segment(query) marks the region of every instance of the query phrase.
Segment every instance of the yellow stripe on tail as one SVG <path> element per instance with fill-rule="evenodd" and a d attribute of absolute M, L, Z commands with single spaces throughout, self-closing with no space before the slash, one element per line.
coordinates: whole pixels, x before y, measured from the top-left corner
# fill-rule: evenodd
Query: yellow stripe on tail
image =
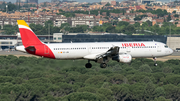
<path fill-rule="evenodd" d="M 27 27 L 30 28 L 28 24 L 23 20 L 17 20 L 18 25 L 22 25 Z"/>

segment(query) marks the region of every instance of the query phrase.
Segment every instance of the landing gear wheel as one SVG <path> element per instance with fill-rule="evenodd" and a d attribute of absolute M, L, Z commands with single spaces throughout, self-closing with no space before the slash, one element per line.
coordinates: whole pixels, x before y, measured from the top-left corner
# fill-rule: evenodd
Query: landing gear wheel
<path fill-rule="evenodd" d="M 107 66 L 107 64 L 105 63 L 101 63 L 100 66 L 102 68 L 106 68 Z"/>
<path fill-rule="evenodd" d="M 154 66 L 157 66 L 157 63 L 155 63 Z"/>
<path fill-rule="evenodd" d="M 90 63 L 88 63 L 84 66 L 87 68 L 91 68 L 92 66 L 92 64 Z"/>
<path fill-rule="evenodd" d="M 156 57 L 153 57 L 154 62 L 154 66 L 157 66 L 156 59 Z"/>

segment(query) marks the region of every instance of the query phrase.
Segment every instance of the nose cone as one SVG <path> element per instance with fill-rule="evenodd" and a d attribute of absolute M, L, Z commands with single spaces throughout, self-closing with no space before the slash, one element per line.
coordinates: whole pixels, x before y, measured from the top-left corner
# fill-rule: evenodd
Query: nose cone
<path fill-rule="evenodd" d="M 169 48 L 169 54 L 172 54 L 173 52 L 173 50 Z"/>

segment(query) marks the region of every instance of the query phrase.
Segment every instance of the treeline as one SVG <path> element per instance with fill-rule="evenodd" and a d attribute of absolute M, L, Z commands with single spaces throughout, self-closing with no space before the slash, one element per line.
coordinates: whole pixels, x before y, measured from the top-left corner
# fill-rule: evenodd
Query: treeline
<path fill-rule="evenodd" d="M 122 10 L 116 9 L 110 10 L 102 9 L 99 9 L 95 10 L 90 10 L 90 14 L 92 15 L 96 15 L 96 17 L 99 13 L 99 11 L 102 16 L 103 12 L 106 12 L 106 16 L 110 16 L 110 13 L 123 13 L 124 15 L 125 11 L 123 8 Z M 59 11 L 61 12 L 56 14 L 59 15 L 63 15 L 67 17 L 75 17 L 75 13 L 80 14 L 89 14 L 89 11 L 79 11 L 81 10 L 74 11 L 70 11 L 66 12 L 60 9 Z"/>
<path fill-rule="evenodd" d="M 73 33 L 86 33 L 90 31 L 92 32 L 96 32 L 119 33 L 123 33 L 129 35 L 136 34 L 153 35 L 169 35 L 171 31 L 172 36 L 173 34 L 177 36 L 180 32 L 180 27 L 177 27 L 176 24 L 173 24 L 169 22 L 164 22 L 162 26 L 160 27 L 157 25 L 152 26 L 152 22 L 148 20 L 149 21 L 144 22 L 141 24 L 137 22 L 135 24 L 131 24 L 127 22 L 123 21 L 117 22 L 119 21 L 113 21 L 110 23 L 104 23 L 103 25 L 99 26 L 95 26 L 91 28 L 88 27 L 90 26 L 84 25 L 80 25 L 75 27 L 71 27 L 68 22 L 61 25 L 61 27 L 59 27 L 53 26 L 53 22 L 49 20 L 50 21 L 45 22 L 45 26 L 43 26 L 39 24 L 33 24 L 33 23 L 29 25 L 34 32 L 38 35 L 49 35 L 48 31 L 50 30 L 50 34 L 52 35 L 54 33 L 66 33 L 64 34 Z M 7 35 L 11 35 L 17 33 L 15 32 L 19 32 L 18 26 L 6 25 L 5 25 L 2 30 L 2 33 Z"/>
<path fill-rule="evenodd" d="M 110 10 L 106 9 L 98 9 L 96 10 L 90 10 L 90 14 L 92 15 L 96 15 L 96 17 L 99 13 L 99 11 L 101 15 L 105 12 L 107 17 L 110 17 L 110 13 L 118 13 L 116 14 L 121 13 L 124 15 L 126 13 L 126 9 L 114 9 Z M 134 13 L 138 12 L 147 13 L 157 14 L 158 17 L 164 17 L 164 16 L 169 14 L 166 10 L 158 9 L 156 10 L 141 10 L 133 11 L 133 10 L 129 13 Z M 59 15 L 63 15 L 67 17 L 75 17 L 75 13 L 80 14 L 89 14 L 89 11 L 79 11 L 81 10 L 73 11 L 68 11 L 66 12 L 61 9 L 58 11 L 61 12 L 56 14 Z"/>
<path fill-rule="evenodd" d="M 127 64 L 119 63 L 112 61 L 108 62 L 108 67 L 104 69 L 100 68 L 98 63 L 92 62 L 93 66 L 90 70 L 84 67 L 84 64 L 87 63 L 87 60 L 56 60 L 44 58 L 28 57 L 17 57 L 10 55 L 8 56 L 0 56 L 0 97 L 1 101 L 154 101 L 180 101 L 180 60 L 170 60 L 163 62 L 157 61 L 158 65 L 157 67 L 152 66 L 154 64 L 153 60 L 145 59 L 134 59 L 131 64 Z"/>
<path fill-rule="evenodd" d="M 157 14 L 158 17 L 164 17 L 164 16 L 169 14 L 166 10 L 158 9 L 156 10 L 137 10 L 136 12 L 148 13 Z"/>
<path fill-rule="evenodd" d="M 171 31 L 171 35 L 172 34 L 178 35 L 180 32 L 180 27 L 177 27 L 176 24 L 173 24 L 169 22 L 164 22 L 162 26 L 160 28 L 157 24 L 153 26 L 152 27 L 152 22 L 148 20 L 149 21 L 144 22 L 141 24 L 138 22 L 137 22 L 134 24 L 130 24 L 127 22 L 123 21 L 117 22 L 119 21 L 114 21 L 111 23 L 105 23 L 101 26 L 94 26 L 92 30 L 92 31 L 96 32 L 100 32 L 117 33 L 123 33 L 128 35 L 137 34 L 154 35 L 169 35 Z M 113 23 L 114 25 L 111 24 Z"/>
<path fill-rule="evenodd" d="M 6 3 L 4 1 L 1 5 L 0 3 L 0 9 L 1 11 L 6 12 L 6 4 L 8 6 L 7 9 L 9 11 L 14 11 L 18 9 L 18 8 L 19 7 L 14 4 L 10 2 Z"/>

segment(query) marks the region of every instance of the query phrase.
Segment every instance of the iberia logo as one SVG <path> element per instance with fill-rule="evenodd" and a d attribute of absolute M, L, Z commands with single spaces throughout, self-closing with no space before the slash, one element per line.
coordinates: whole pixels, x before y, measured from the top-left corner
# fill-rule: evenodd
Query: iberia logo
<path fill-rule="evenodd" d="M 122 46 L 125 47 L 139 47 L 146 46 L 142 43 L 122 43 Z"/>

